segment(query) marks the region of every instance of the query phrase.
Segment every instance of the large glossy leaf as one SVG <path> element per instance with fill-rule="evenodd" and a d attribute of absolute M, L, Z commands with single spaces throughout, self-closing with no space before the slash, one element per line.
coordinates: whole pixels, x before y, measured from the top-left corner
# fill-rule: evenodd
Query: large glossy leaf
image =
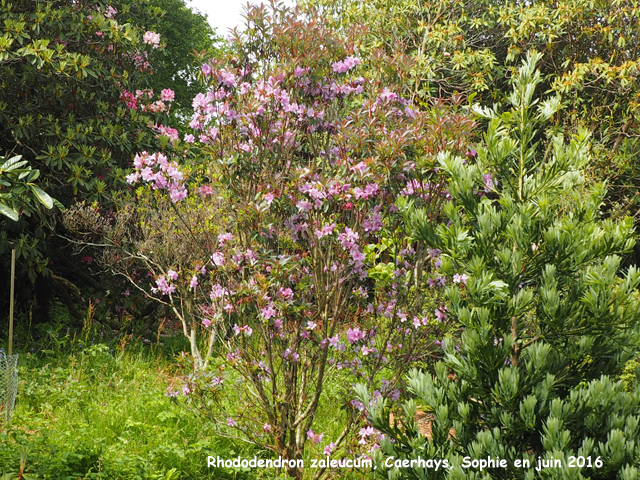
<path fill-rule="evenodd" d="M 38 199 L 46 208 L 51 209 L 53 206 L 53 200 L 48 194 L 38 187 L 34 185 L 30 185 L 31 190 Z"/>
<path fill-rule="evenodd" d="M 9 218 L 14 221 L 18 221 L 19 217 L 18 213 L 4 204 L 0 203 L 0 214 L 1 214 Z"/>
<path fill-rule="evenodd" d="M 9 171 L 15 170 L 22 167 L 28 163 L 26 160 L 21 160 L 22 156 L 21 155 L 17 155 L 4 162 L 0 167 L 0 171 L 8 172 Z"/>

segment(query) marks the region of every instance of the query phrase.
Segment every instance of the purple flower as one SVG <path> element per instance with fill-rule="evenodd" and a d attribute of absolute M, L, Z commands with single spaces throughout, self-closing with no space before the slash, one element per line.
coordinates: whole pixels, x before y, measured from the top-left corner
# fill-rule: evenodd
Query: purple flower
<path fill-rule="evenodd" d="M 336 446 L 332 441 L 330 444 L 326 446 L 323 453 L 328 456 L 335 450 Z"/>
<path fill-rule="evenodd" d="M 273 317 L 277 315 L 277 311 L 274 306 L 274 302 L 270 302 L 267 306 L 261 309 L 261 316 L 264 320 L 268 320 Z"/>
<path fill-rule="evenodd" d="M 356 328 L 351 329 L 350 327 L 347 331 L 347 340 L 352 344 L 365 339 L 365 332 L 356 327 Z"/>
<path fill-rule="evenodd" d="M 362 62 L 360 59 L 354 56 L 349 56 L 342 61 L 336 62 L 332 64 L 332 68 L 334 72 L 339 73 L 344 73 L 350 70 Z"/>
<path fill-rule="evenodd" d="M 221 252 L 214 252 L 211 256 L 210 258 L 212 263 L 216 266 L 220 267 L 224 265 L 225 261 L 224 254 Z"/>

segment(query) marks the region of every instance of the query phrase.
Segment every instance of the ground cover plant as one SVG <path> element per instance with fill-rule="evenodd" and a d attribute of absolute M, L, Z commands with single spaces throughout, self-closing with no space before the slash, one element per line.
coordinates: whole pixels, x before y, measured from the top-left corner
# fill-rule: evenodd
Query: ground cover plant
<path fill-rule="evenodd" d="M 35 351 L 21 354 L 19 372 L 19 398 L 12 423 L 0 432 L 0 474 L 18 474 L 23 459 L 25 478 L 51 479 L 82 478 L 124 479 L 233 478 L 257 478 L 247 472 L 206 468 L 206 455 L 216 454 L 231 457 L 238 455 L 251 456 L 261 453 L 247 446 L 212 437 L 207 424 L 170 400 L 165 394 L 168 379 L 177 374 L 169 349 L 151 348 L 139 339 L 123 339 L 119 342 L 94 334 L 67 335 L 65 327 L 58 331 L 52 329 L 49 340 L 33 343 Z M 53 312 L 63 311 L 63 307 L 57 305 Z"/>

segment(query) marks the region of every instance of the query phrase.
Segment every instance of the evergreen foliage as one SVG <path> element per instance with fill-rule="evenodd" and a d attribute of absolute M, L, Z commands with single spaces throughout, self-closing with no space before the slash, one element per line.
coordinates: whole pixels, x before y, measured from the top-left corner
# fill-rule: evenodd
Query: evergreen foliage
<path fill-rule="evenodd" d="M 412 235 L 441 250 L 442 270 L 449 275 L 464 273 L 470 278 L 446 288 L 449 316 L 460 324 L 459 335 L 451 335 L 444 341 L 444 357 L 430 372 L 413 370 L 407 380 L 413 398 L 402 405 L 402 421 L 389 421 L 391 406 L 387 401 L 372 402 L 369 411 L 371 423 L 386 436 L 377 455 L 379 461 L 388 455 L 401 459 L 448 458 L 452 470 L 377 468 L 383 478 L 537 478 L 537 459 L 561 459 L 563 467 L 541 470 L 543 479 L 604 478 L 637 479 L 640 459 L 640 387 L 628 392 L 617 378 L 640 348 L 640 307 L 637 296 L 640 274 L 634 266 L 621 272 L 619 255 L 633 248 L 633 221 L 602 220 L 600 209 L 606 190 L 601 184 L 588 189 L 583 183 L 582 170 L 589 160 L 589 137 L 584 131 L 570 136 L 568 143 L 562 133 L 543 129 L 558 112 L 559 98 L 534 99 L 541 74 L 535 69 L 539 54 L 529 56 L 512 81 L 511 109 L 501 114 L 491 109 L 477 108 L 476 112 L 490 121 L 475 160 L 469 161 L 443 154 L 439 159 L 449 178 L 452 201 L 445 207 L 450 223 L 436 226 L 426 223 L 423 214 L 404 201 L 401 205 Z M 506 459 L 509 467 L 484 470 L 461 468 L 464 456 L 479 459 L 489 457 Z M 414 418 L 418 408 L 432 415 L 430 439 L 422 437 Z M 591 466 L 599 456 L 602 467 L 569 468 L 569 456 L 591 457 Z M 531 469 L 514 468 L 515 459 L 530 459 Z M 360 387 L 360 400 L 369 405 L 369 395 Z"/>

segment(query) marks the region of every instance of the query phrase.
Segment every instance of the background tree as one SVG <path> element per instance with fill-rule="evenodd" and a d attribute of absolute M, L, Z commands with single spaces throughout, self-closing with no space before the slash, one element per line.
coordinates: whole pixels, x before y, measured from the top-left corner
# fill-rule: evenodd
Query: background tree
<path fill-rule="evenodd" d="M 403 205 L 411 231 L 442 251 L 442 269 L 448 276 L 467 274 L 467 283 L 457 282 L 446 289 L 448 313 L 460 326 L 460 334 L 447 337 L 444 344 L 445 358 L 429 371 L 413 371 L 409 376 L 409 389 L 413 398 L 402 405 L 401 422 L 390 422 L 388 402 L 373 403 L 368 413 L 374 426 L 386 435 L 379 457 L 391 455 L 399 459 L 447 458 L 453 470 L 403 469 L 402 478 L 536 478 L 534 469 L 513 468 L 515 459 L 529 458 L 533 467 L 538 459 L 562 459 L 563 468 L 544 470 L 544 478 L 637 478 L 640 451 L 635 440 L 640 432 L 640 387 L 636 384 L 630 393 L 617 378 L 630 358 L 637 356 L 640 344 L 640 311 L 636 288 L 640 283 L 640 274 L 635 267 L 621 272 L 619 255 L 633 248 L 633 223 L 629 218 L 619 222 L 602 220 L 600 210 L 605 192 L 602 186 L 587 188 L 581 172 L 588 163 L 588 133 L 579 132 L 566 144 L 561 133 L 541 128 L 557 114 L 560 99 L 534 100 L 534 91 L 541 77 L 534 64 L 540 57 L 534 54 L 513 78 L 512 109 L 501 114 L 494 110 L 477 108 L 477 112 L 490 121 L 474 162 L 442 154 L 441 163 L 449 178 L 452 201 L 445 208 L 452 223 L 435 227 L 424 222 L 422 212 L 412 212 L 409 204 Z M 460 468 L 464 455 L 477 459 L 497 456 L 508 460 L 508 467 L 484 470 Z M 418 406 L 431 415 L 431 437 L 424 438 L 413 420 Z M 576 468 L 569 468 L 569 456 L 591 457 Z M 398 479 L 399 471 L 382 469 L 381 476 Z M 360 389 L 362 402 L 369 403 L 368 394 Z"/>
<path fill-rule="evenodd" d="M 0 44 L 0 148 L 11 155 L 19 155 L 41 172 L 41 187 L 67 206 L 79 200 L 96 201 L 108 209 L 113 191 L 125 185 L 123 170 L 130 165 L 133 151 L 162 148 L 173 149 L 168 137 L 176 134 L 164 128 L 173 95 L 169 90 L 151 97 L 144 91 L 152 69 L 147 56 L 162 47 L 162 39 L 152 32 L 141 31 L 135 24 L 120 22 L 118 10 L 105 3 L 84 1 L 24 2 L 11 3 L 4 0 L 0 3 L 0 20 L 4 26 Z M 2 227 L 3 236 L 0 240 L 0 254 L 8 251 L 8 241 L 20 240 L 19 292 L 29 292 L 27 275 L 37 283 L 36 319 L 46 311 L 52 288 L 65 298 L 72 312 L 78 314 L 72 304 L 84 302 L 69 280 L 77 279 L 99 290 L 100 286 L 83 266 L 70 257 L 67 244 L 54 236 L 55 222 L 42 223 L 43 217 L 21 216 L 18 222 L 5 223 Z M 59 280 L 46 279 L 54 270 Z"/>
<path fill-rule="evenodd" d="M 201 66 L 194 55 L 194 51 L 201 53 L 205 51 L 204 58 L 210 58 L 218 55 L 220 38 L 207 21 L 207 16 L 190 9 L 183 0 L 147 0 L 141 1 L 117 0 L 112 3 L 120 12 L 123 23 L 130 21 L 144 30 L 151 30 L 159 33 L 166 47 L 149 53 L 154 75 L 147 77 L 148 87 L 157 92 L 169 88 L 176 93 L 172 108 L 171 126 L 179 129 L 185 125 L 185 121 L 192 113 L 192 100 L 200 91 L 200 84 L 195 77 Z"/>

